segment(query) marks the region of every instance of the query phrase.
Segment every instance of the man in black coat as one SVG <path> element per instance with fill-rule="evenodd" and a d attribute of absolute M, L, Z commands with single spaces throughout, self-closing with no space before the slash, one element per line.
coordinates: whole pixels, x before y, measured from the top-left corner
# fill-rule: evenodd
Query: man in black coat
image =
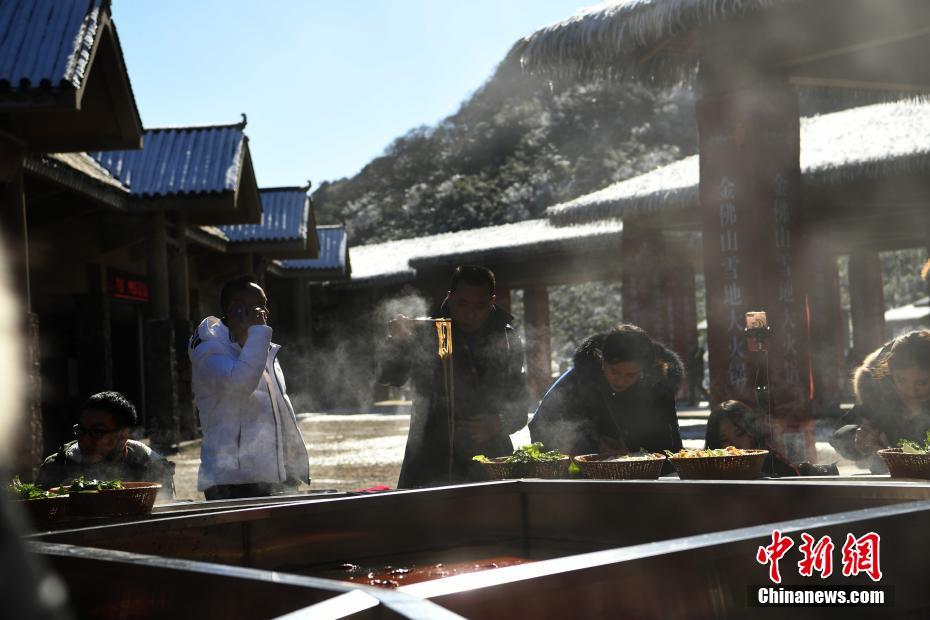
<path fill-rule="evenodd" d="M 630 325 L 621 325 L 611 331 L 590 336 L 579 348 L 574 357 L 574 366 L 552 385 L 540 404 L 530 425 L 532 440 L 542 442 L 546 449 L 557 449 L 566 454 L 577 455 L 618 451 L 646 451 L 678 450 L 682 447 L 675 400 L 678 387 L 684 373 L 680 359 L 666 347 L 654 341 L 640 328 Z"/>
<path fill-rule="evenodd" d="M 510 325 L 513 317 L 495 305 L 495 280 L 492 272 L 484 267 L 464 266 L 455 269 L 449 290 L 435 318 L 452 318 L 453 350 L 452 362 L 454 415 L 452 451 L 450 455 L 447 399 L 442 365 L 438 356 L 437 335 L 433 322 L 412 321 L 401 314 L 391 322 L 386 354 L 381 366 L 380 383 L 399 387 L 410 380 L 413 386 L 415 403 L 398 488 L 415 488 L 488 479 L 480 465 L 472 461 L 473 456 L 481 454 L 491 457 L 510 455 L 513 449 L 509 435 L 525 426 L 528 415 L 528 401 L 522 344 Z"/>

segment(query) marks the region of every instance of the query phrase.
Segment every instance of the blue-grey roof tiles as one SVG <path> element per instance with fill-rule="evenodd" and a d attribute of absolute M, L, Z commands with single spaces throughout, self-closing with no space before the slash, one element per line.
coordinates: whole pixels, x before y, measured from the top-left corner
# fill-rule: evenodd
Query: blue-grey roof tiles
<path fill-rule="evenodd" d="M 282 267 L 287 270 L 307 270 L 314 271 L 345 270 L 347 255 L 347 236 L 344 226 L 317 226 L 317 232 L 320 248 L 319 257 L 315 259 L 293 259 L 281 261 Z"/>
<path fill-rule="evenodd" d="M 307 239 L 309 203 L 305 187 L 289 187 L 287 188 L 271 188 L 259 190 L 263 210 L 261 223 L 255 224 L 228 225 L 219 227 L 232 243 Z"/>
<path fill-rule="evenodd" d="M 81 87 L 96 35 L 102 11 L 109 11 L 109 0 L 0 0 L 0 88 L 16 91 L 44 88 Z"/>
<path fill-rule="evenodd" d="M 156 129 L 145 130 L 142 150 L 95 152 L 91 154 L 111 175 L 129 187 L 132 195 L 144 197 L 162 197 L 188 194 L 219 193 L 235 190 L 243 161 L 246 139 L 242 123 L 234 125 Z"/>

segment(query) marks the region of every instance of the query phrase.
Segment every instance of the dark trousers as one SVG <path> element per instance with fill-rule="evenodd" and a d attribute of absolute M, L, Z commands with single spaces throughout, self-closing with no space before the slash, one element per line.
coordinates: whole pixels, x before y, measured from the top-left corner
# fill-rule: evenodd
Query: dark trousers
<path fill-rule="evenodd" d="M 207 500 L 222 500 L 244 498 L 260 497 L 296 491 L 298 486 L 281 483 L 249 483 L 247 484 L 215 485 L 204 490 L 204 495 Z"/>

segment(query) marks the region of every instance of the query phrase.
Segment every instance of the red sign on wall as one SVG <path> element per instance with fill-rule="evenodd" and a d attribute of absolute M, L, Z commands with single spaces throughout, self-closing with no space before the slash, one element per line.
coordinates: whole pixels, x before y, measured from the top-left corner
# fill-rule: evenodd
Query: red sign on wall
<path fill-rule="evenodd" d="M 133 276 L 118 274 L 114 274 L 109 276 L 109 292 L 112 297 L 119 299 L 134 301 L 146 302 L 150 301 L 150 293 L 149 286 L 146 280 Z"/>

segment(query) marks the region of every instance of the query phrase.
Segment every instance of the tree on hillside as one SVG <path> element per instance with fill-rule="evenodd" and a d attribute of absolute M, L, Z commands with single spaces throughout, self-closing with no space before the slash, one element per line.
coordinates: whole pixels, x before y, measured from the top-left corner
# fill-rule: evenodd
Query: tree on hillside
<path fill-rule="evenodd" d="M 533 78 L 519 75 L 504 78 L 500 73 L 453 114 L 434 127 L 418 127 L 397 139 L 354 178 L 322 183 L 313 196 L 319 221 L 346 223 L 353 245 L 514 222 L 543 216 L 546 207 L 598 189 L 605 185 L 649 170 L 694 152 L 696 140 L 690 92 L 685 89 L 654 90 L 640 85 L 599 81 L 573 85 L 554 93 Z"/>

